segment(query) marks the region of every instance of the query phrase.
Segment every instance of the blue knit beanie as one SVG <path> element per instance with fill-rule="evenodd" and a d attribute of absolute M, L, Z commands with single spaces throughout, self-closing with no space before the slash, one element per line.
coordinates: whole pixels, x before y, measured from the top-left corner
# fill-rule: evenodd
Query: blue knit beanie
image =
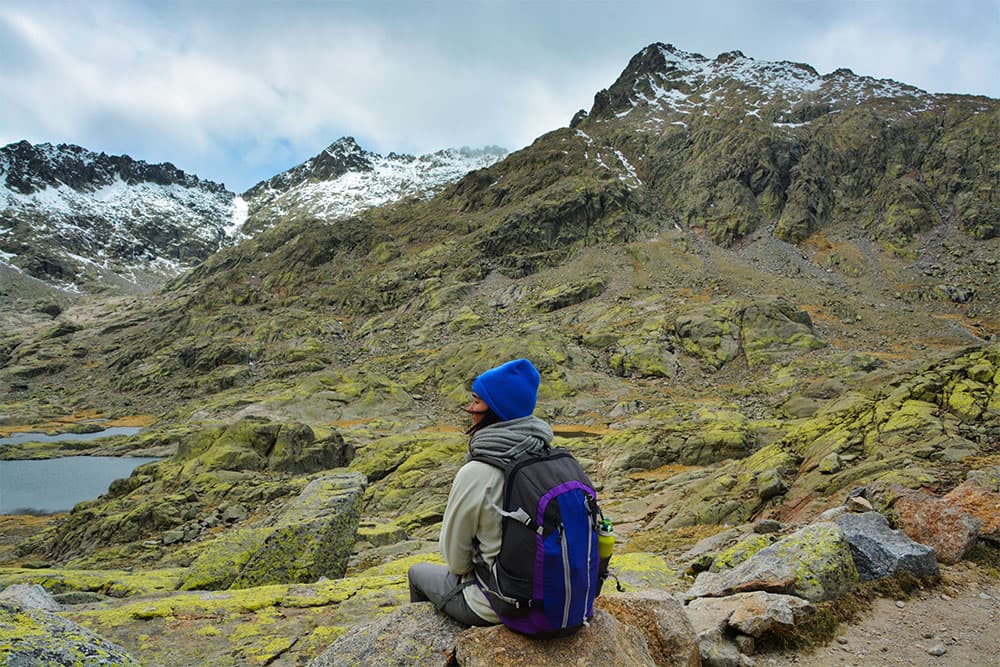
<path fill-rule="evenodd" d="M 528 359 L 516 359 L 484 372 L 476 378 L 472 385 L 472 391 L 480 397 L 503 421 L 507 421 L 531 415 L 535 408 L 540 380 L 540 375 Z"/>

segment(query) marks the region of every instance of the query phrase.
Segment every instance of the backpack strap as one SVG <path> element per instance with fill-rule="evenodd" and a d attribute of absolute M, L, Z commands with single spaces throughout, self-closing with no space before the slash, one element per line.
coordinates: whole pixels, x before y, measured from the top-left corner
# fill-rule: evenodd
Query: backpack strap
<path fill-rule="evenodd" d="M 435 606 L 438 612 L 442 612 L 448 603 L 459 594 L 467 587 L 475 583 L 475 579 L 469 579 L 465 580 L 460 580 Z"/>

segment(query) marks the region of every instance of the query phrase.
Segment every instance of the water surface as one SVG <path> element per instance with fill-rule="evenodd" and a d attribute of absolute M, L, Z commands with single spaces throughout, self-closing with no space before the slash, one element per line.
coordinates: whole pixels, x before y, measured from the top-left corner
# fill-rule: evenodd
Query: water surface
<path fill-rule="evenodd" d="M 134 435 L 143 430 L 138 427 L 112 427 L 101 431 L 89 433 L 64 433 L 52 435 L 36 432 L 22 432 L 14 433 L 7 437 L 0 438 L 0 446 L 19 444 L 30 442 L 84 441 L 113 436 Z"/>
<path fill-rule="evenodd" d="M 43 460 L 0 460 L 0 514 L 49 513 L 68 511 L 76 504 L 82 501 L 96 498 L 107 491 L 109 485 L 115 479 L 128 477 L 135 468 L 145 463 L 159 460 L 159 458 L 136 457 L 74 456 Z"/>

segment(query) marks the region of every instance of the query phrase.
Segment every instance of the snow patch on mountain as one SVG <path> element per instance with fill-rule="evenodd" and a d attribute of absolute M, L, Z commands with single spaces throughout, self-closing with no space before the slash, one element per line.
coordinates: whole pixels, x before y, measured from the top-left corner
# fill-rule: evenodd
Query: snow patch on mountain
<path fill-rule="evenodd" d="M 777 62 L 757 61 L 737 51 L 724 53 L 713 59 L 679 50 L 670 45 L 658 44 L 641 54 L 642 60 L 625 76 L 632 76 L 631 83 L 619 81 L 627 87 L 627 103 L 619 106 L 613 115 L 618 118 L 631 114 L 637 109 L 670 114 L 706 113 L 705 103 L 714 100 L 729 100 L 729 106 L 749 115 L 759 115 L 767 108 L 772 116 L 790 113 L 802 104 L 827 105 L 832 110 L 875 98 L 924 97 L 930 102 L 932 97 L 922 90 L 890 80 L 880 80 L 856 75 L 851 71 L 843 69 L 821 76 L 809 65 L 784 61 Z"/>
<path fill-rule="evenodd" d="M 446 186 L 472 171 L 490 166 L 507 155 L 507 150 L 498 147 L 447 149 L 419 156 L 394 154 L 384 156 L 361 149 L 352 138 L 346 137 L 337 141 L 317 156 L 296 167 L 255 186 L 242 195 L 248 202 L 249 215 L 242 231 L 248 235 L 256 234 L 289 215 L 308 216 L 324 223 L 355 215 L 369 208 L 406 198 L 429 198 Z"/>

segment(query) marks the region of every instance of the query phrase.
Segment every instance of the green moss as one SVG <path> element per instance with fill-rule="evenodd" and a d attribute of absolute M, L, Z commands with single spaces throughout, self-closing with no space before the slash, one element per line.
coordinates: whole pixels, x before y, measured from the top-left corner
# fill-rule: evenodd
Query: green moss
<path fill-rule="evenodd" d="M 683 586 L 682 581 L 666 560 L 656 554 L 644 552 L 632 552 L 620 554 L 616 552 L 610 562 L 610 571 L 617 576 L 626 592 L 633 591 L 638 588 L 646 588 L 669 591 L 677 590 Z M 609 579 L 605 584 L 602 590 L 602 595 L 615 594 L 616 590 L 614 579 Z"/>
<path fill-rule="evenodd" d="M 880 429 L 882 433 L 920 428 L 936 421 L 935 414 L 938 408 L 934 403 L 916 400 L 907 400 L 890 416 Z"/>
<path fill-rule="evenodd" d="M 128 597 L 142 595 L 149 595 L 174 590 L 185 572 L 182 568 L 129 572 L 123 571 L 99 570 L 44 569 L 0 568 L 0 589 L 15 584 L 39 584 L 52 594 L 80 591 L 100 593 L 114 597 Z"/>
<path fill-rule="evenodd" d="M 743 562 L 762 549 L 774 543 L 777 539 L 776 535 L 768 534 L 753 535 L 715 554 L 710 571 L 715 572 L 734 567 Z"/>

